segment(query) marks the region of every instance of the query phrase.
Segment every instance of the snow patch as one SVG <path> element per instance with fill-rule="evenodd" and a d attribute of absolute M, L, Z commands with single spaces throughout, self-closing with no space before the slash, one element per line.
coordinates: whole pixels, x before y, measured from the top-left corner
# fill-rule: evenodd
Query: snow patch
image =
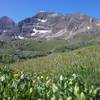
<path fill-rule="evenodd" d="M 43 23 L 47 22 L 47 19 L 43 20 L 45 19 L 36 19 L 39 21 Z"/>
<path fill-rule="evenodd" d="M 90 28 L 88 25 L 87 27 L 88 31 Z"/>
<path fill-rule="evenodd" d="M 13 37 L 16 39 L 18 39 L 18 36 Z"/>
<path fill-rule="evenodd" d="M 50 30 L 38 30 L 34 28 L 34 30 L 33 28 L 34 34 L 32 33 L 31 35 L 35 35 L 37 33 L 50 33 L 52 31 Z"/>
<path fill-rule="evenodd" d="M 19 39 L 23 39 L 25 38 L 19 35 L 18 37 Z"/>
<path fill-rule="evenodd" d="M 51 30 L 37 30 L 36 28 L 33 29 L 33 33 L 30 35 L 33 36 L 37 34 L 42 34 L 51 33 L 53 31 Z"/>
<path fill-rule="evenodd" d="M 36 34 L 36 33 L 32 33 L 31 36 L 37 35 Z"/>
<path fill-rule="evenodd" d="M 50 33 L 52 31 L 50 30 L 38 30 L 39 33 Z"/>
<path fill-rule="evenodd" d="M 36 34 L 38 31 L 38 30 L 34 28 L 33 30 Z"/>
<path fill-rule="evenodd" d="M 8 31 L 4 30 L 3 30 L 4 33 Z"/>

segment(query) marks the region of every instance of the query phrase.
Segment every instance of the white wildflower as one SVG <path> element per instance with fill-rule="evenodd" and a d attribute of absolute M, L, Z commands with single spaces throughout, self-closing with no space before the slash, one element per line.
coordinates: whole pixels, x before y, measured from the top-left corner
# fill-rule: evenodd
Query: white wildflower
<path fill-rule="evenodd" d="M 0 79 L 2 82 L 5 80 L 5 76 L 1 76 Z"/>
<path fill-rule="evenodd" d="M 60 78 L 61 82 L 63 80 L 63 76 L 61 74 Z"/>
<path fill-rule="evenodd" d="M 22 74 L 20 78 L 23 79 L 24 78 L 24 74 Z"/>
<path fill-rule="evenodd" d="M 30 93 L 32 93 L 33 89 L 34 88 L 30 88 Z"/>
<path fill-rule="evenodd" d="M 74 72 L 72 76 L 74 77 L 72 78 L 74 78 L 78 77 L 77 76 Z"/>
<path fill-rule="evenodd" d="M 58 91 L 58 87 L 54 84 L 52 84 L 52 89 L 54 93 Z"/>

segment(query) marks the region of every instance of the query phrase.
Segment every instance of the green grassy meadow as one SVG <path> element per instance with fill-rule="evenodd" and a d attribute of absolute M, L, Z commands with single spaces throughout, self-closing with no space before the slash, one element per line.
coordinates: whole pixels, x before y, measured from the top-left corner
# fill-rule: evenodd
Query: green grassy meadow
<path fill-rule="evenodd" d="M 70 45 L 67 41 L 59 40 L 56 40 L 52 41 L 14 41 L 6 43 L 3 46 L 0 50 L 1 54 L 0 55 L 0 67 L 1 65 L 0 74 L 0 99 L 6 98 L 4 99 L 6 100 L 20 100 L 18 99 L 25 100 L 99 100 L 100 96 L 100 45 L 98 41 L 94 41 L 70 43 Z M 7 68 L 3 67 L 6 66 Z"/>
<path fill-rule="evenodd" d="M 100 78 L 100 45 L 95 45 L 97 46 L 92 46 L 83 48 L 68 52 L 60 53 L 53 53 L 49 55 L 44 57 L 36 58 L 28 60 L 24 60 L 21 62 L 17 62 L 13 64 L 9 65 L 13 68 L 15 68 L 22 71 L 33 73 L 43 73 L 45 75 L 51 75 L 53 77 L 57 77 L 61 75 L 61 74 L 66 75 L 70 74 L 75 73 L 79 74 L 81 77 L 85 82 L 99 85 L 100 81 L 99 76 Z"/>

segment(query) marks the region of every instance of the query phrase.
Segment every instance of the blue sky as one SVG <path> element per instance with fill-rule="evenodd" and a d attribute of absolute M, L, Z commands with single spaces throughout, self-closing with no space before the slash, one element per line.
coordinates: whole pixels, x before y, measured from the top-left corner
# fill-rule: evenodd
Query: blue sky
<path fill-rule="evenodd" d="M 82 12 L 87 14 L 91 16 L 96 16 L 94 17 L 100 18 L 100 0 L 0 0 L 0 17 L 3 16 L 8 16 L 12 18 L 13 20 L 18 21 L 24 18 L 32 16 L 38 12 L 41 11 L 48 11 L 59 12 L 64 14 L 69 13 L 73 13 Z"/>

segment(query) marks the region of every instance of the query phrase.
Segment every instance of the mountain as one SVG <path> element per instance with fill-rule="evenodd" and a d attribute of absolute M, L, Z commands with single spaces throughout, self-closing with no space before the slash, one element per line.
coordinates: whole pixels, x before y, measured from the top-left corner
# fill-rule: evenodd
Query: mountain
<path fill-rule="evenodd" d="M 12 37 L 16 36 L 19 32 L 18 30 L 19 30 L 18 26 L 13 20 L 6 16 L 2 16 L 4 17 L 0 17 L 0 39 L 4 39 L 9 37 L 13 38 Z"/>
<path fill-rule="evenodd" d="M 100 20 L 94 17 L 88 16 L 82 13 L 68 14 L 63 15 L 55 12 L 40 12 L 35 15 L 31 17 L 25 19 L 21 21 L 16 24 L 14 21 L 9 18 L 5 16 L 0 18 L 0 37 L 1 39 L 7 36 L 17 39 L 26 39 L 30 38 L 38 40 L 39 39 L 44 39 L 48 40 L 55 39 L 63 39 L 68 40 L 78 37 L 82 35 L 91 36 L 95 34 L 99 33 L 100 29 Z"/>

